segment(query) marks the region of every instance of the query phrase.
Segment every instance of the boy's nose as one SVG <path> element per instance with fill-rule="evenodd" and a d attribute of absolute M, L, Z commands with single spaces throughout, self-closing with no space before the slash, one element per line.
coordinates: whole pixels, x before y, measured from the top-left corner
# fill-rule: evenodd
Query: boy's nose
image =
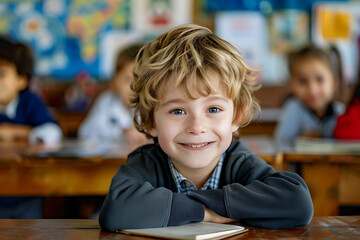
<path fill-rule="evenodd" d="M 206 132 L 206 126 L 205 120 L 198 116 L 194 116 L 188 119 L 187 129 L 186 132 L 190 134 L 198 134 Z"/>

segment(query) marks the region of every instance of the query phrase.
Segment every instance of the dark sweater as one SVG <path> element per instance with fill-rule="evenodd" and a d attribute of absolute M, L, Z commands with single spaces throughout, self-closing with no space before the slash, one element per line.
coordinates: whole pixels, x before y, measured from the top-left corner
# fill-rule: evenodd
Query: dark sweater
<path fill-rule="evenodd" d="M 186 224 L 192 222 L 202 221 L 204 217 L 205 206 L 222 216 L 240 220 L 251 226 L 266 228 L 286 228 L 305 225 L 309 223 L 313 214 L 313 204 L 307 186 L 299 175 L 289 172 L 277 172 L 252 152 L 240 141 L 234 141 L 227 150 L 221 175 L 219 189 L 215 190 L 199 190 L 186 195 L 177 192 L 177 188 L 168 165 L 168 156 L 157 145 L 147 145 L 139 148 L 129 155 L 127 165 L 121 165 L 111 184 L 110 189 L 101 211 L 99 221 L 102 228 L 108 231 L 114 231 L 118 229 L 159 227 Z"/>

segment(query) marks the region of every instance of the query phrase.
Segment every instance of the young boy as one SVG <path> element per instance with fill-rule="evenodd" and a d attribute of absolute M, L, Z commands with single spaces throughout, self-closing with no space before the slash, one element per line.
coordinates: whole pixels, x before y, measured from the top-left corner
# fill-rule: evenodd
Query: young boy
<path fill-rule="evenodd" d="M 50 144 L 59 142 L 62 138 L 62 130 L 47 110 L 43 102 L 35 95 L 28 90 L 28 86 L 32 75 L 33 65 L 33 60 L 31 52 L 29 48 L 23 44 L 19 43 L 14 43 L 10 40 L 4 37 L 0 37 L 0 141 L 28 141 L 33 144 L 40 143 Z M 0 218 L 42 218 L 42 198 L 32 198 L 2 197 L 0 200 Z"/>
<path fill-rule="evenodd" d="M 131 93 L 130 84 L 133 79 L 132 71 L 136 54 L 140 48 L 140 45 L 132 45 L 120 51 L 117 57 L 114 76 L 110 82 L 110 88 L 102 93 L 98 98 L 88 115 L 80 127 L 78 134 L 81 139 L 92 139 L 98 141 L 120 141 L 124 139 L 131 143 L 135 143 L 141 145 L 148 142 L 145 136 L 137 131 L 134 127 L 132 120 L 132 113 L 130 103 Z"/>
<path fill-rule="evenodd" d="M 113 179 L 99 218 L 100 225 L 104 230 L 113 231 L 118 229 L 160 227 L 185 224 L 200 221 L 226 223 L 240 220 L 251 226 L 269 228 L 285 228 L 308 224 L 312 217 L 313 209 L 311 198 L 307 186 L 297 174 L 288 172 L 277 172 L 258 157 L 239 141 L 231 141 L 237 138 L 239 128 L 251 120 L 254 110 L 259 107 L 251 93 L 256 89 L 254 77 L 235 48 L 225 41 L 217 37 L 208 28 L 190 24 L 177 27 L 144 46 L 139 52 L 134 69 L 134 81 L 131 86 L 136 97 L 132 100 L 135 107 L 134 121 L 138 130 L 155 139 L 157 143 L 141 147 L 129 155 L 127 165 L 122 165 Z"/>

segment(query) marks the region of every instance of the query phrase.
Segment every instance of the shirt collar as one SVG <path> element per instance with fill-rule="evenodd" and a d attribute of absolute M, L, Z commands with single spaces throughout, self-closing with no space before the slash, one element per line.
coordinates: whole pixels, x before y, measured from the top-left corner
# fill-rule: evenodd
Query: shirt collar
<path fill-rule="evenodd" d="M 15 97 L 14 97 L 6 107 L 4 107 L 0 105 L 0 113 L 7 115 L 10 118 L 14 118 L 16 115 L 16 110 L 18 105 L 19 99 L 18 95 Z"/>
<path fill-rule="evenodd" d="M 193 182 L 184 177 L 181 173 L 177 171 L 170 159 L 170 157 L 168 157 L 168 161 L 171 173 L 177 186 L 177 188 L 179 193 L 188 193 L 193 191 L 198 190 Z M 225 157 L 225 153 L 224 152 L 221 156 L 221 157 L 212 174 L 205 184 L 202 186 L 200 190 L 206 190 L 210 189 L 214 190 L 219 188 L 220 177 L 223 163 Z"/>

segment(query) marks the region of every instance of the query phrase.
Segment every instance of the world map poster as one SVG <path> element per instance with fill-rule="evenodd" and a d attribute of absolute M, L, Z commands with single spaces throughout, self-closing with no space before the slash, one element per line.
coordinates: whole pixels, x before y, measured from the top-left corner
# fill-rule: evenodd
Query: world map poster
<path fill-rule="evenodd" d="M 25 1 L 7 0 L 0 1 L 0 34 L 9 36 L 16 41 L 20 41 L 27 44 L 32 48 L 36 61 L 35 74 L 39 76 L 49 76 L 60 79 L 67 79 L 72 78 L 81 71 L 86 71 L 92 76 L 96 78 L 102 78 L 99 68 L 99 43 L 103 35 L 107 32 L 118 29 L 125 30 L 130 28 L 131 0 L 29 0 Z"/>

